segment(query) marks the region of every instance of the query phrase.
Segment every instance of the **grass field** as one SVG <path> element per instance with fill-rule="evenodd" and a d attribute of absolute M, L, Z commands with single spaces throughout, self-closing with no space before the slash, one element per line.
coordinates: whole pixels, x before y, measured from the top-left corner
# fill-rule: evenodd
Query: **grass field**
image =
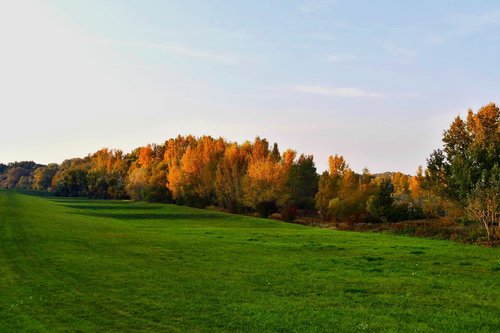
<path fill-rule="evenodd" d="M 341 232 L 170 205 L 75 199 L 45 198 L 0 190 L 0 332 L 38 332 L 69 331 L 96 332 L 120 331 L 183 332 L 239 331 L 244 332 L 342 332 L 346 331 L 441 332 L 500 332 L 500 249 L 461 245 L 452 242 L 370 233 Z"/>

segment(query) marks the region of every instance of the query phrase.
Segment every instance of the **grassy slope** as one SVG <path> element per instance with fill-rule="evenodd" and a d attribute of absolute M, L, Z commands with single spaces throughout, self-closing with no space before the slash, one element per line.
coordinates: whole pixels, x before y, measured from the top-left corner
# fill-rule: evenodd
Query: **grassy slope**
<path fill-rule="evenodd" d="M 180 331 L 277 331 L 281 332 L 328 331 L 472 331 L 499 332 L 499 310 L 500 250 L 461 245 L 450 242 L 368 233 L 338 232 L 271 221 L 167 205 L 70 199 L 51 199 L 0 191 L 0 331 Z"/>

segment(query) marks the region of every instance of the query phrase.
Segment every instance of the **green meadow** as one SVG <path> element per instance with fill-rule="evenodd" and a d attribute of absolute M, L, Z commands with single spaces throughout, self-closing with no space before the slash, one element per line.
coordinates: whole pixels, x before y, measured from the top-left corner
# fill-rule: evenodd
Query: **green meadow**
<path fill-rule="evenodd" d="M 500 332 L 500 249 L 458 244 L 451 242 L 372 233 L 341 232 L 172 205 L 44 197 L 0 190 L 0 332 L 327 332 Z"/>

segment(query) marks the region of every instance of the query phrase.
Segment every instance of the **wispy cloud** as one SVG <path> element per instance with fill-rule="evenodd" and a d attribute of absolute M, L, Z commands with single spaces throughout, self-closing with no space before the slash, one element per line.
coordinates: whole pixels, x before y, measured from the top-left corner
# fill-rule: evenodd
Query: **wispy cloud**
<path fill-rule="evenodd" d="M 357 57 L 351 54 L 345 53 L 330 53 L 321 58 L 323 59 L 322 60 L 327 63 L 342 63 L 357 59 Z"/>
<path fill-rule="evenodd" d="M 485 12 L 476 14 L 457 14 L 452 16 L 448 18 L 448 22 L 453 25 L 456 30 L 455 32 L 459 34 L 472 34 L 480 32 L 490 27 L 496 26 L 496 27 L 500 26 L 500 11 L 489 11 Z"/>
<path fill-rule="evenodd" d="M 416 58 L 416 54 L 413 50 L 406 48 L 400 47 L 393 44 L 386 44 L 385 47 L 386 50 L 400 61 L 401 63 L 406 64 L 413 62 Z"/>
<path fill-rule="evenodd" d="M 110 40 L 99 40 L 98 43 L 109 45 L 131 47 L 135 48 L 156 49 L 164 51 L 177 56 L 184 56 L 201 59 L 231 64 L 241 63 L 241 59 L 235 55 L 224 53 L 220 53 L 208 51 L 177 44 L 165 43 L 141 42 L 118 41 Z"/>
<path fill-rule="evenodd" d="M 336 88 L 326 87 L 318 85 L 304 85 L 302 86 L 297 86 L 293 88 L 293 91 L 298 92 L 312 94 L 333 96 L 353 98 L 380 98 L 384 96 L 382 94 L 362 89 L 351 87 L 340 87 Z"/>
<path fill-rule="evenodd" d="M 500 26 L 500 10 L 477 13 L 459 13 L 446 17 L 443 21 L 446 25 L 446 30 L 439 32 L 431 31 L 427 33 L 427 41 L 433 45 L 439 45 L 449 40 L 460 38 L 468 36 L 478 35 L 484 38 L 485 37 L 496 40 L 500 37 L 500 30 L 498 29 Z"/>
<path fill-rule="evenodd" d="M 299 5 L 298 9 L 303 12 L 308 13 L 320 12 L 324 11 L 328 9 L 336 3 L 336 0 L 303 0 L 301 4 Z"/>

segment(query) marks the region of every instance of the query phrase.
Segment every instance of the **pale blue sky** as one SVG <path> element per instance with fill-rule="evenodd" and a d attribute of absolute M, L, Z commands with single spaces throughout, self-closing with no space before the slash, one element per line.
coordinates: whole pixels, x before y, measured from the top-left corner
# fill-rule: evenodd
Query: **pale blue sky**
<path fill-rule="evenodd" d="M 374 172 L 401 170 L 411 174 L 441 142 L 441 134 L 455 116 L 493 101 L 500 102 L 500 3 L 496 1 L 352 1 L 335 0 L 282 1 L 26 1 L 2 0 L 0 4 L 0 108 L 2 128 L 0 132 L 0 163 L 27 159 L 47 163 L 85 155 L 103 147 L 127 150 L 153 142 L 159 143 L 178 134 L 213 135 L 240 142 L 259 135 L 279 144 L 281 149 L 292 148 L 315 157 L 319 171 L 325 169 L 328 154 L 343 154 L 356 172 L 365 166 Z"/>

